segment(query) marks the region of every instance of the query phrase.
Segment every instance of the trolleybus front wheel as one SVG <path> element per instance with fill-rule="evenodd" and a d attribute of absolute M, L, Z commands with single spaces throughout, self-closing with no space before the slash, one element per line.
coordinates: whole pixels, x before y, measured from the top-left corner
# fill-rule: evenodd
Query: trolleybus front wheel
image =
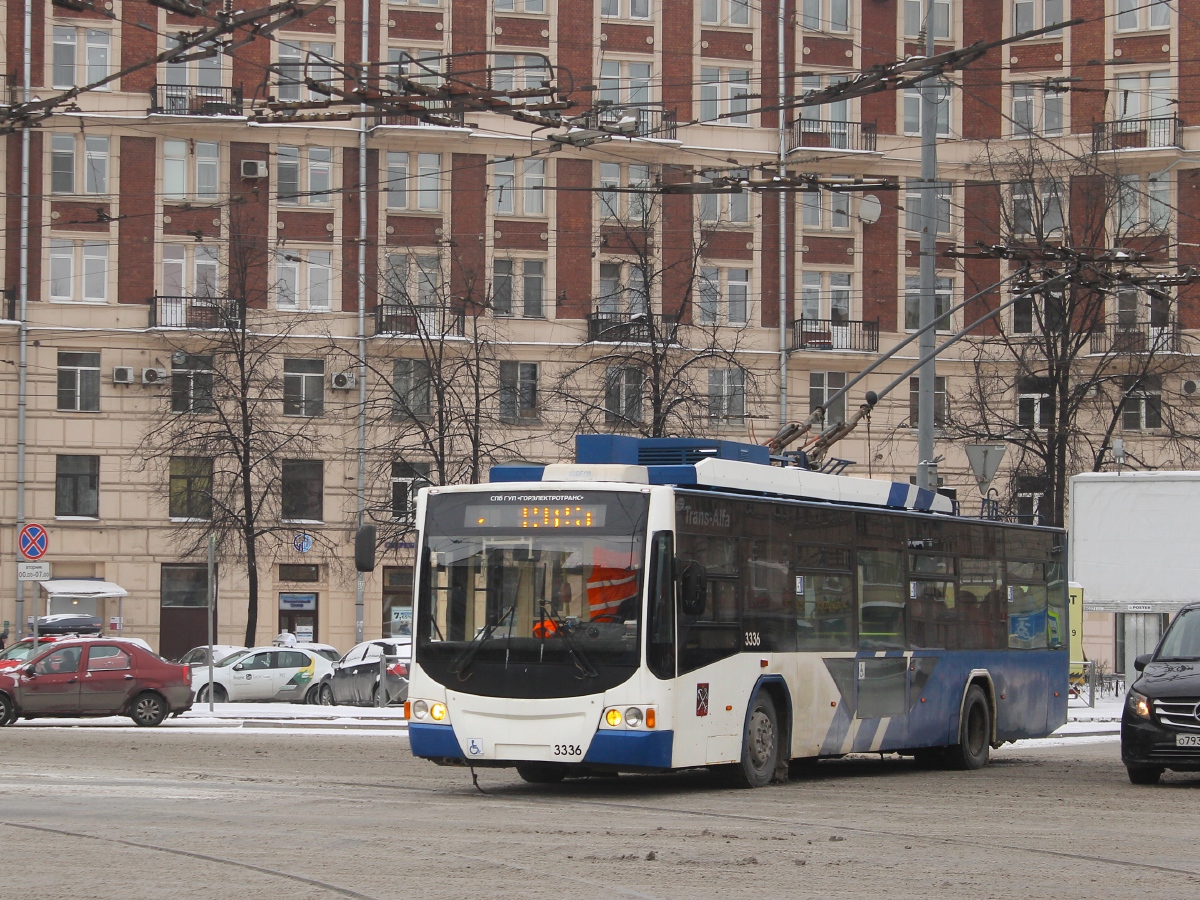
<path fill-rule="evenodd" d="M 759 691 L 754 699 L 747 719 L 740 762 L 731 767 L 734 781 L 738 786 L 750 788 L 762 787 L 770 783 L 775 773 L 779 755 L 779 733 L 778 720 L 774 702 L 766 691 Z"/>

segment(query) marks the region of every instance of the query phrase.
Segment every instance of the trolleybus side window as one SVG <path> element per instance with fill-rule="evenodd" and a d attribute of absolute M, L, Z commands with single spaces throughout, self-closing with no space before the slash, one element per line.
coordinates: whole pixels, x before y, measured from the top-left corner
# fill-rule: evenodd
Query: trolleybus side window
<path fill-rule="evenodd" d="M 905 574 L 903 554 L 896 550 L 858 549 L 859 647 L 866 650 L 905 649 L 907 645 L 905 623 L 906 595 Z"/>
<path fill-rule="evenodd" d="M 1040 649 L 1048 646 L 1047 592 L 1045 583 L 1045 568 L 1044 563 L 1008 560 L 1006 578 L 1008 597 L 1009 647 L 1023 649 Z"/>
<path fill-rule="evenodd" d="M 959 585 L 958 598 L 960 623 L 959 646 L 963 649 L 1000 649 L 1008 646 L 1006 620 L 1006 604 L 1003 593 L 1003 564 L 995 559 L 964 557 L 959 559 Z"/>
<path fill-rule="evenodd" d="M 650 590 L 648 613 L 647 666 L 654 675 L 661 679 L 670 679 L 676 675 L 675 650 L 675 597 L 674 544 L 671 532 L 658 532 L 653 537 L 649 584 Z"/>

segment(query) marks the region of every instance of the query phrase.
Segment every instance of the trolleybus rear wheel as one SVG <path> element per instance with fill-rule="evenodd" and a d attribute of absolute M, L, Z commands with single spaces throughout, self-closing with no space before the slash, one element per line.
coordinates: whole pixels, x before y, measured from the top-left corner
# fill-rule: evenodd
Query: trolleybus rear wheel
<path fill-rule="evenodd" d="M 963 707 L 960 723 L 959 742 L 946 750 L 947 762 L 951 768 L 966 770 L 976 770 L 984 767 L 989 760 L 991 737 L 991 713 L 984 691 L 977 685 L 973 685 L 968 688 Z"/>

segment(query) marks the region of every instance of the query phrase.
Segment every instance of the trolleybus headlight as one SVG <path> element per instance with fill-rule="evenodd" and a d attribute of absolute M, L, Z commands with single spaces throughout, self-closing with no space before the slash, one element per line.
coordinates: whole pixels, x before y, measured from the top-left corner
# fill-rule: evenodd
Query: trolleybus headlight
<path fill-rule="evenodd" d="M 430 715 L 433 720 L 439 722 L 446 718 L 447 712 L 446 706 L 441 703 L 433 703 L 430 707 Z"/>
<path fill-rule="evenodd" d="M 418 719 L 424 719 L 430 710 L 425 700 L 416 700 L 412 705 L 412 712 L 414 717 Z"/>
<path fill-rule="evenodd" d="M 1130 690 L 1128 696 L 1128 705 L 1131 712 L 1136 716 L 1147 719 L 1150 718 L 1150 703 L 1147 697 L 1135 691 Z"/>
<path fill-rule="evenodd" d="M 636 728 L 642 723 L 642 711 L 634 706 L 626 709 L 624 714 L 627 725 Z"/>
<path fill-rule="evenodd" d="M 620 726 L 623 720 L 621 712 L 614 708 L 608 710 L 605 716 L 605 720 L 609 726 L 614 727 Z"/>

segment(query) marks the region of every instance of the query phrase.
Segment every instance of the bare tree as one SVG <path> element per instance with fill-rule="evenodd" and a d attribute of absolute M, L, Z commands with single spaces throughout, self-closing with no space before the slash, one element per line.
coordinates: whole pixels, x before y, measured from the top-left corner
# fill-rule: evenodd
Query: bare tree
<path fill-rule="evenodd" d="M 281 361 L 303 343 L 297 335 L 310 330 L 312 319 L 296 312 L 270 312 L 264 277 L 264 249 L 239 233 L 236 206 L 228 218 L 231 234 L 224 267 L 224 290 L 200 283 L 186 296 L 157 298 L 161 325 L 178 327 L 162 333 L 172 356 L 169 399 L 140 442 L 139 455 L 148 467 L 168 470 L 169 478 L 155 480 L 163 486 L 182 557 L 202 557 L 211 536 L 219 562 L 245 564 L 248 591 L 245 642 L 250 647 L 256 642 L 259 606 L 259 566 L 270 559 L 296 527 L 285 520 L 321 519 L 307 508 L 321 503 L 321 476 L 312 491 L 283 489 L 285 466 L 322 466 L 316 417 L 324 415 L 323 397 L 286 387 Z M 314 376 L 323 384 L 323 372 Z"/>
<path fill-rule="evenodd" d="M 749 218 L 729 209 L 748 209 L 748 194 L 701 194 L 701 216 L 696 216 L 694 196 L 662 193 L 647 183 L 634 185 L 626 192 L 599 188 L 602 222 L 599 229 L 600 291 L 587 318 L 587 347 L 566 352 L 553 390 L 566 410 L 567 432 L 623 430 L 649 437 L 689 435 L 708 430 L 714 422 L 742 422 L 758 392 L 758 377 L 739 354 L 753 313 L 748 275 L 750 263 L 743 269 L 722 269 L 707 261 L 706 252 L 714 235 L 733 220 L 746 222 Z M 668 166 L 662 176 L 669 181 L 691 180 L 691 172 Z"/>
<path fill-rule="evenodd" d="M 988 331 L 967 338 L 965 355 L 973 371 L 962 390 L 955 391 L 944 426 L 948 435 L 965 440 L 1004 441 L 1013 452 L 1009 482 L 1008 509 L 1025 516 L 1058 526 L 1065 522 L 1067 481 L 1074 472 L 1100 470 L 1111 457 L 1112 438 L 1122 424 L 1161 460 L 1163 446 L 1175 445 L 1178 465 L 1196 459 L 1195 413 L 1172 400 L 1168 377 L 1192 365 L 1190 343 L 1180 330 L 1172 286 L 1180 279 L 1167 261 L 1168 233 L 1173 213 L 1153 177 L 1122 171 L 1122 157 L 1101 147 L 1078 157 L 1033 136 L 1014 150 L 995 151 L 989 146 L 983 161 L 993 178 L 989 186 L 969 187 L 968 216 L 999 213 L 998 245 L 980 255 L 1009 259 L 1010 273 L 1019 265 L 1028 270 L 1013 286 L 1021 291 L 1064 274 L 1069 279 L 1066 289 L 1043 289 L 995 318 Z M 968 281 L 968 293 L 985 287 Z"/>

